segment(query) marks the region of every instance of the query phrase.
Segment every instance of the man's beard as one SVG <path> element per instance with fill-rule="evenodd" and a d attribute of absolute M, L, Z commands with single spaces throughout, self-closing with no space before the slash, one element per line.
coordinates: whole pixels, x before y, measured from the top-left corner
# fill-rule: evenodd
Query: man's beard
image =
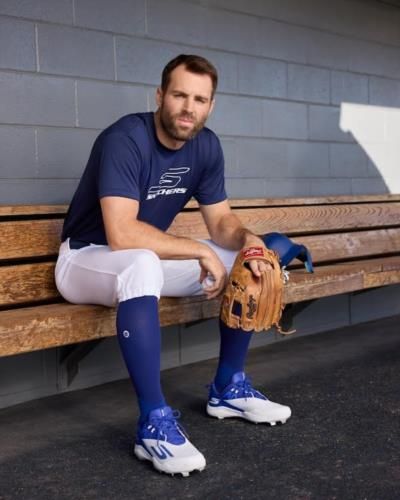
<path fill-rule="evenodd" d="M 200 121 L 196 121 L 194 117 L 190 113 L 184 112 L 174 115 L 168 113 L 161 103 L 159 116 L 160 118 L 160 123 L 164 131 L 171 139 L 184 142 L 189 140 L 195 137 L 200 130 L 204 127 L 207 117 Z M 181 128 L 175 124 L 175 120 L 179 118 L 184 118 L 192 120 L 192 128 L 186 130 Z"/>

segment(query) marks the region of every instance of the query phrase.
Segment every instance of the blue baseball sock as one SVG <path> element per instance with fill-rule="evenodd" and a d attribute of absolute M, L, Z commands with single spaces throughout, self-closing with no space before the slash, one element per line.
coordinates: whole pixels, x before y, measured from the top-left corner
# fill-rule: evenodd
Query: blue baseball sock
<path fill-rule="evenodd" d="M 252 336 L 252 332 L 246 332 L 241 329 L 234 329 L 227 327 L 220 319 L 220 351 L 219 362 L 214 382 L 217 389 L 220 393 L 230 382 L 233 374 L 244 370 L 244 365 L 250 341 Z"/>
<path fill-rule="evenodd" d="M 162 392 L 160 378 L 160 367 L 161 333 L 160 329 L 157 296 L 143 296 L 124 301 L 119 303 L 117 313 L 117 332 L 119 344 L 132 382 L 136 392 L 140 409 L 140 423 L 144 422 L 151 410 L 167 405 Z"/>

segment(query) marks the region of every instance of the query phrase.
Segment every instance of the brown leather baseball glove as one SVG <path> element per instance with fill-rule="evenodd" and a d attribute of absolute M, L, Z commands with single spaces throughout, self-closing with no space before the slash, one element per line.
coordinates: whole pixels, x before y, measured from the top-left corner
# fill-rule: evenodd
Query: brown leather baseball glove
<path fill-rule="evenodd" d="M 283 301 L 283 275 L 279 263 L 279 256 L 273 251 L 261 246 L 244 248 L 237 256 L 230 274 L 228 283 L 223 296 L 221 308 L 221 319 L 228 326 L 232 328 L 240 328 L 246 331 L 258 331 L 267 330 L 275 325 L 281 333 L 289 333 L 282 332 L 279 324 L 284 306 Z M 252 260 L 259 260 L 270 264 L 271 269 L 262 273 L 260 277 L 255 277 L 248 263 Z"/>

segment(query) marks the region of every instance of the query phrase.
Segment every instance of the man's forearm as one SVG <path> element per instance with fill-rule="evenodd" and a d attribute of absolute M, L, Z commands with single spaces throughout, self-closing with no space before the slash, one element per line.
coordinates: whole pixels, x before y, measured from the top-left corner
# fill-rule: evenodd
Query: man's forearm
<path fill-rule="evenodd" d="M 109 246 L 114 250 L 119 250 L 137 248 L 145 248 L 154 251 L 161 259 L 198 259 L 204 256 L 208 252 L 208 247 L 200 242 L 189 238 L 174 236 L 166 233 L 149 224 L 137 220 L 133 220 L 126 225 L 123 232 L 121 231 L 118 235 L 114 235 L 114 240 L 108 239 Z"/>
<path fill-rule="evenodd" d="M 218 229 L 213 239 L 216 243 L 224 248 L 235 250 L 239 250 L 245 246 L 248 246 L 258 244 L 263 244 L 262 240 L 256 235 L 242 225 L 242 224 L 236 215 L 232 213 L 222 216 L 218 225 Z"/>

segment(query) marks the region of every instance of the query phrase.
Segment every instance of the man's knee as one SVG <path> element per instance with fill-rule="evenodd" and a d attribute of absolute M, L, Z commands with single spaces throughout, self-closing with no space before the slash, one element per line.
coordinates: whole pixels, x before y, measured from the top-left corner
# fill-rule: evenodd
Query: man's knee
<path fill-rule="evenodd" d="M 118 288 L 117 293 L 119 302 L 146 295 L 152 295 L 159 298 L 161 289 L 164 281 L 163 273 L 160 260 L 156 253 L 148 249 L 132 250 L 132 263 L 121 272 L 118 276 Z"/>

